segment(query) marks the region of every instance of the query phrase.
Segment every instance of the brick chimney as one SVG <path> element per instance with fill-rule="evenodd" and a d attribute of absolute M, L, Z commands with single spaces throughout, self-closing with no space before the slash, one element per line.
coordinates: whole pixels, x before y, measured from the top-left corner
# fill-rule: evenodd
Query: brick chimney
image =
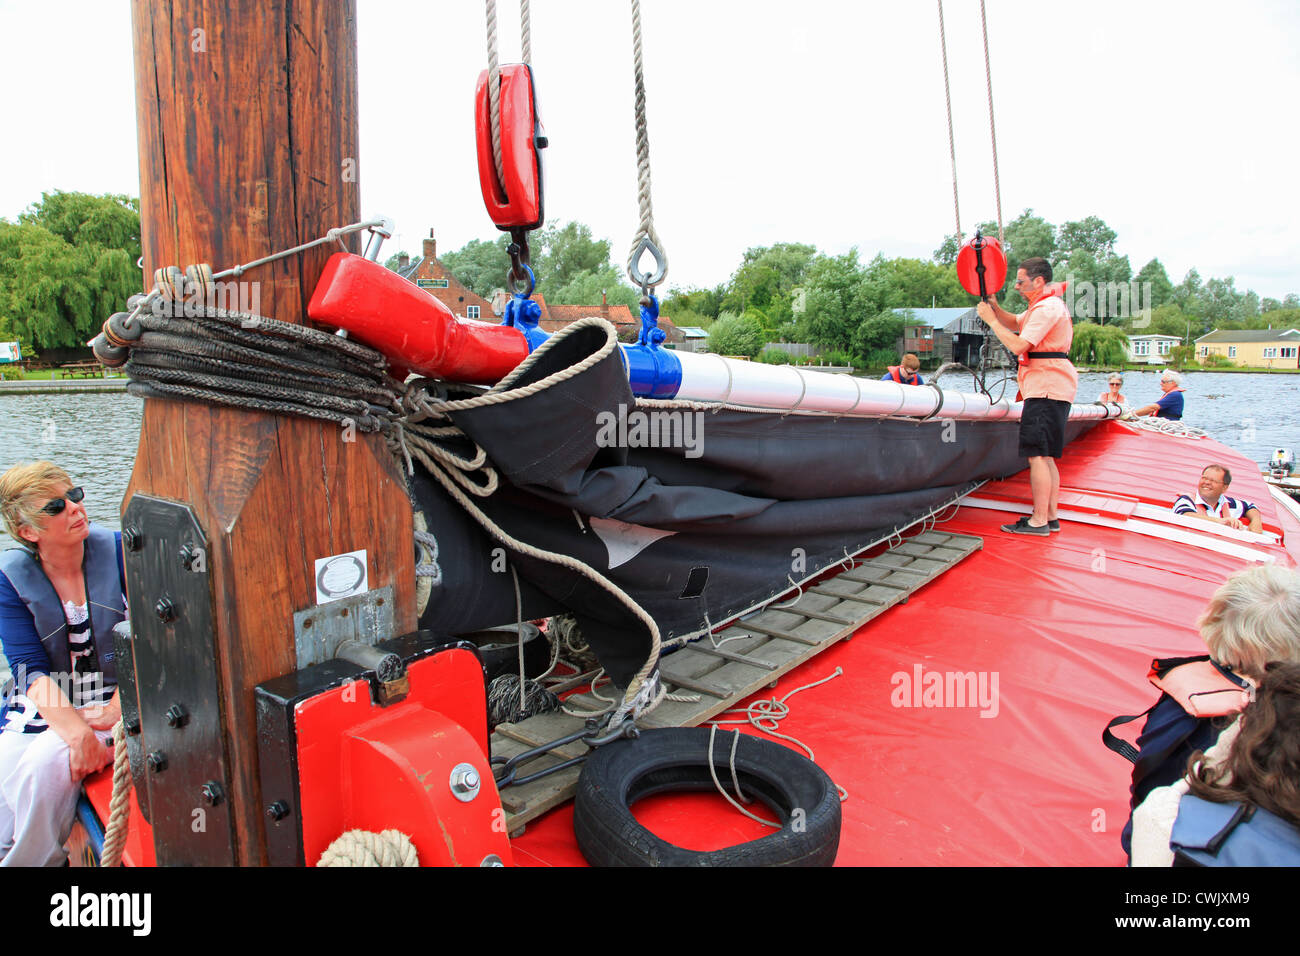
<path fill-rule="evenodd" d="M 606 290 L 602 290 L 602 301 L 601 310 L 602 316 L 608 316 L 609 310 L 607 300 Z"/>
<path fill-rule="evenodd" d="M 399 271 L 404 270 L 409 266 L 409 256 L 403 252 L 398 255 L 397 265 Z"/>
<path fill-rule="evenodd" d="M 429 237 L 423 240 L 423 256 L 426 261 L 433 261 L 436 257 L 436 241 L 434 237 L 434 229 L 430 228 L 429 233 Z"/>

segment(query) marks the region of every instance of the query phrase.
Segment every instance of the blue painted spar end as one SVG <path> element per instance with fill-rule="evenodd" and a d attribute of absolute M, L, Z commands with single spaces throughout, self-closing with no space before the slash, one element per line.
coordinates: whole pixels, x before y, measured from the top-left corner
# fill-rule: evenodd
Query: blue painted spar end
<path fill-rule="evenodd" d="M 682 370 L 680 361 L 673 351 L 647 345 L 622 345 L 622 353 L 628 373 L 632 392 L 635 396 L 667 399 L 677 396 L 682 382 Z"/>

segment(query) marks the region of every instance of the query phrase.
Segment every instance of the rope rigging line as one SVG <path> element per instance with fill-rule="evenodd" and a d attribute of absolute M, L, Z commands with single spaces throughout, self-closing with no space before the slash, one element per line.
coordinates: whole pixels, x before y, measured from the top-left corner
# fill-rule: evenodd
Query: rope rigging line
<path fill-rule="evenodd" d="M 668 271 L 668 258 L 654 224 L 651 194 L 651 179 L 646 112 L 646 95 L 643 71 L 643 49 L 640 0 L 631 0 L 633 33 L 634 99 L 637 163 L 637 195 L 639 210 L 639 225 L 631 246 L 628 262 L 628 273 L 634 284 L 642 289 L 643 294 L 663 281 Z M 644 251 L 650 251 L 656 262 L 655 272 L 648 276 L 642 276 L 638 263 Z"/>
<path fill-rule="evenodd" d="M 495 170 L 499 183 L 504 184 L 505 177 L 501 146 L 500 91 L 500 76 L 498 50 L 498 20 L 495 0 L 485 0 L 485 11 L 487 35 L 488 77 L 488 87 L 493 159 Z M 521 54 L 523 63 L 531 67 L 531 17 L 529 0 L 521 0 Z"/>
<path fill-rule="evenodd" d="M 948 133 L 953 181 L 953 192 L 957 245 L 959 250 L 963 242 L 958 199 L 957 168 L 955 158 L 955 148 L 950 91 L 948 63 L 946 53 L 946 42 L 943 11 L 943 0 L 937 0 L 943 70 Z"/>
<path fill-rule="evenodd" d="M 998 221 L 998 232 L 999 242 L 1005 245 L 1004 231 L 1000 197 L 1000 184 L 995 129 L 991 72 L 985 9 L 985 1 L 980 1 L 981 22 L 983 37 L 987 89 L 995 187 L 995 197 Z"/>

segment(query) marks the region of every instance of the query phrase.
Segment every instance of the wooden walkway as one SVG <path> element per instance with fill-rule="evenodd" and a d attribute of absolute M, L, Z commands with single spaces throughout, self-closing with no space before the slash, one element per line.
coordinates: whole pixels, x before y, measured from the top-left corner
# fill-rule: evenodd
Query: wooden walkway
<path fill-rule="evenodd" d="M 665 701 L 639 723 L 645 727 L 697 726 L 736 704 L 839 641 L 852 637 L 858 629 L 983 546 L 981 537 L 927 531 L 808 589 L 789 608 L 770 607 L 660 659 L 660 675 L 669 693 L 699 696 L 698 702 Z M 500 793 L 510 832 L 515 835 L 528 822 L 572 797 L 581 768 L 580 764 L 527 784 L 507 786 Z M 582 719 L 558 712 L 498 726 L 491 737 L 492 756 L 509 758 L 582 729 Z M 524 776 L 588 752 L 580 741 L 521 765 L 517 775 Z M 584 693 L 570 696 L 565 703 L 578 710 L 598 710 L 609 705 Z"/>

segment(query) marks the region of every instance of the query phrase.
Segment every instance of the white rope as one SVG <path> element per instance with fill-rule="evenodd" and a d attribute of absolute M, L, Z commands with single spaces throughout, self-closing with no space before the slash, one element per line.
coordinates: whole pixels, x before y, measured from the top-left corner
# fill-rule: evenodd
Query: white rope
<path fill-rule="evenodd" d="M 724 724 L 750 724 L 758 730 L 773 737 L 790 742 L 804 751 L 810 760 L 816 761 L 811 747 L 794 737 L 777 731 L 780 724 L 791 712 L 788 701 L 796 694 L 820 685 L 842 675 L 843 667 L 836 667 L 835 671 L 822 679 L 797 687 L 778 700 L 774 697 L 754 701 L 744 708 L 731 708 L 721 713 L 743 713 L 743 717 L 731 719 L 716 719 L 710 723 L 715 727 Z M 845 789 L 837 785 L 841 801 L 846 800 L 848 795 Z M 719 785 L 719 791 L 730 798 Z M 710 746 L 710 759 L 712 755 L 712 736 Z M 749 815 L 742 807 L 736 807 Z M 714 783 L 718 783 L 715 774 Z"/>
<path fill-rule="evenodd" d="M 129 827 L 129 801 L 132 779 L 123 723 L 120 719 L 113 727 L 114 765 L 112 795 L 110 801 L 110 813 L 101 854 L 101 867 L 109 868 L 119 866 Z"/>
<path fill-rule="evenodd" d="M 714 742 L 718 725 L 714 723 L 711 727 L 708 752 L 708 765 L 713 782 L 719 793 L 738 811 L 761 824 L 779 829 L 783 824 L 759 817 L 746 809 L 723 788 L 718 778 L 713 758 Z M 737 794 L 744 799 L 741 793 L 735 767 L 735 751 L 741 733 L 737 730 L 734 737 L 729 760 L 733 781 Z"/>
<path fill-rule="evenodd" d="M 344 832 L 325 850 L 316 865 L 320 867 L 419 867 L 418 855 L 409 837 L 396 829 L 392 829 L 377 833 L 357 829 Z"/>
<path fill-rule="evenodd" d="M 958 196 L 957 169 L 955 159 L 955 146 L 953 129 L 948 64 L 946 54 L 946 42 L 943 12 L 943 0 L 937 0 L 939 21 L 947 119 L 948 136 L 949 140 L 953 182 L 954 211 L 956 224 L 956 235 L 958 248 L 962 246 L 963 238 L 961 227 Z"/>
<path fill-rule="evenodd" d="M 488 75 L 489 115 L 491 128 L 493 159 L 498 182 L 504 187 L 505 178 L 501 147 L 500 103 L 499 81 L 500 77 L 497 46 L 497 16 L 495 0 L 486 0 Z"/>
<path fill-rule="evenodd" d="M 995 196 L 998 221 L 999 243 L 1005 243 L 1004 236 L 1002 214 L 1000 198 L 1000 185 L 996 142 L 990 62 L 984 0 L 980 0 L 981 20 L 982 25 L 989 111 L 990 127 L 995 185 Z"/>
<path fill-rule="evenodd" d="M 1190 439 L 1199 439 L 1208 437 L 1208 433 L 1204 430 L 1194 426 L 1187 425 L 1179 420 L 1162 419 L 1156 416 L 1138 416 L 1131 418 L 1120 419 L 1125 424 L 1142 429 L 1160 433 L 1174 437 Z"/>
<path fill-rule="evenodd" d="M 637 196 L 640 216 L 638 228 L 630 249 L 628 263 L 629 275 L 636 263 L 641 241 L 648 238 L 659 251 L 659 262 L 666 277 L 668 262 L 666 251 L 654 226 L 651 196 L 651 180 L 646 113 L 646 97 L 643 73 L 643 50 L 640 5 L 639 0 L 631 0 L 633 29 L 634 89 L 634 103 L 637 161 Z"/>

